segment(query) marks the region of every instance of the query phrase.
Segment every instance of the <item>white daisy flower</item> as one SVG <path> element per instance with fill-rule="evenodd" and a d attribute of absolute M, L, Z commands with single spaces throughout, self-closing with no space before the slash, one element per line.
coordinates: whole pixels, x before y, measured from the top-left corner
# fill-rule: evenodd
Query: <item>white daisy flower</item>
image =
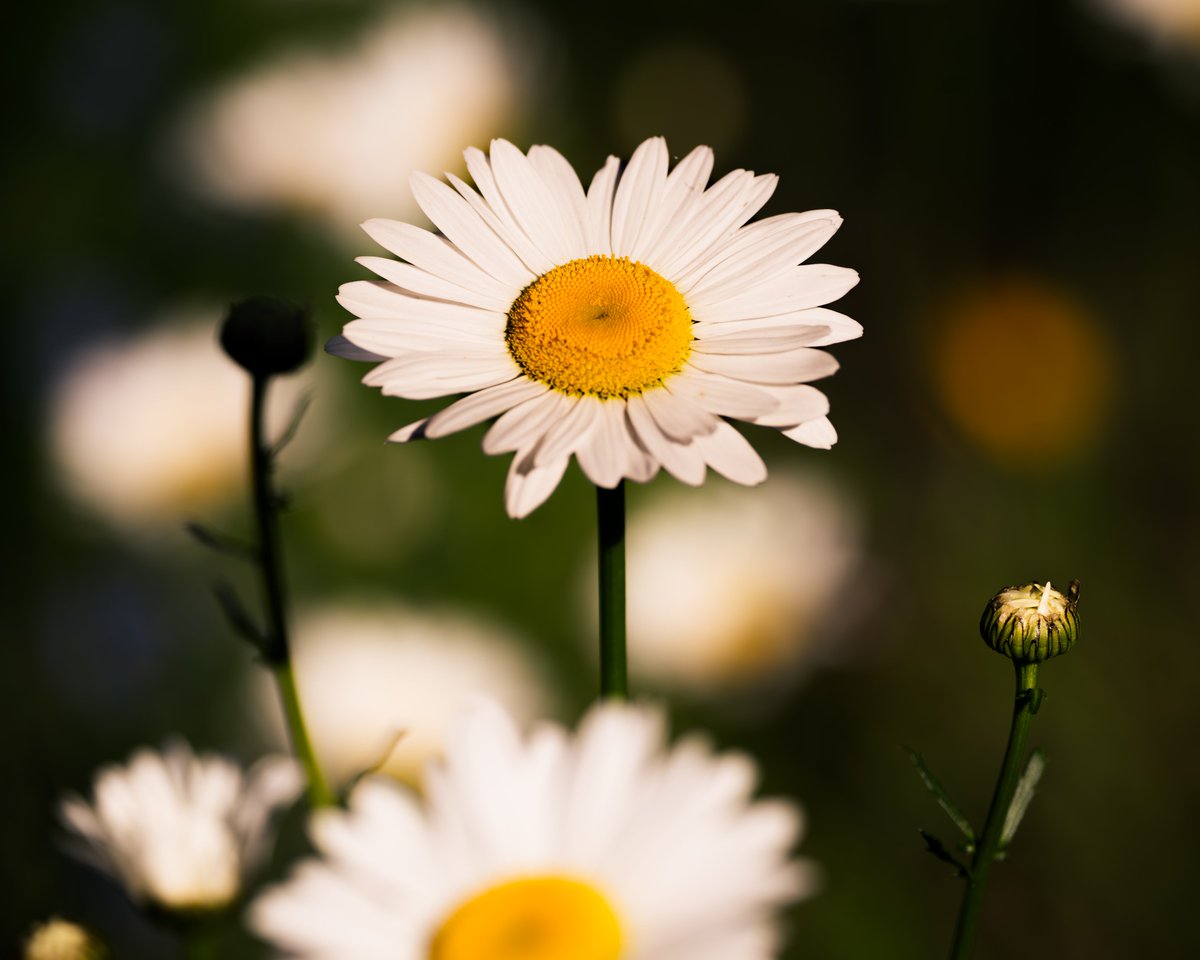
<path fill-rule="evenodd" d="M 529 650 L 530 644 L 501 625 L 457 611 L 416 610 L 393 604 L 339 605 L 299 611 L 292 634 L 292 663 L 308 729 L 324 775 L 334 784 L 343 784 L 371 768 L 416 784 L 428 760 L 440 754 L 448 731 L 464 704 L 482 695 L 496 700 L 521 723 L 545 715 L 552 701 L 546 678 Z M 253 677 L 257 713 L 269 716 L 278 742 L 286 744 L 287 732 L 272 679 L 259 669 Z"/>
<path fill-rule="evenodd" d="M 455 163 L 461 144 L 518 122 L 540 56 L 526 29 L 520 51 L 506 41 L 502 22 L 467 3 L 392 6 L 337 49 L 324 38 L 320 47 L 288 49 L 211 92 L 184 112 L 175 141 L 180 161 L 177 166 L 214 200 L 241 208 L 291 208 L 318 216 L 343 240 L 357 239 L 357 224 L 381 203 L 407 205 L 404 187 L 410 171 Z"/>
<path fill-rule="evenodd" d="M 109 954 L 100 942 L 81 926 L 60 918 L 53 918 L 36 927 L 24 944 L 23 960 L 104 960 Z"/>
<path fill-rule="evenodd" d="M 61 483 L 78 499 L 124 530 L 150 536 L 180 529 L 180 518 L 217 509 L 235 495 L 244 496 L 247 464 L 246 420 L 251 388 L 249 377 L 222 353 L 214 331 L 222 310 L 214 307 L 167 316 L 153 330 L 102 344 L 79 354 L 57 386 L 51 407 L 50 443 Z M 268 422 L 277 436 L 291 417 L 301 393 L 303 378 L 283 377 L 270 400 Z M 303 442 L 288 453 L 303 454 Z"/>
<path fill-rule="evenodd" d="M 271 819 L 274 812 L 291 804 L 303 788 L 303 775 L 291 758 L 275 756 L 264 758 L 245 774 L 231 759 L 213 755 L 196 756 L 186 744 L 176 740 L 162 754 L 144 748 L 134 753 L 127 765 L 102 768 L 95 780 L 93 804 L 71 795 L 62 801 L 59 812 L 65 825 L 82 841 L 73 849 L 79 857 L 111 875 L 123 885 L 133 900 L 175 912 L 205 912 L 223 909 L 239 896 L 248 875 L 263 859 L 271 841 Z"/>
<path fill-rule="evenodd" d="M 704 697 L 718 698 L 751 694 L 759 705 L 770 690 L 782 692 L 803 668 L 834 654 L 822 644 L 848 616 L 838 601 L 863 561 L 861 519 L 855 505 L 839 485 L 785 471 L 763 492 L 728 486 L 713 487 L 694 497 L 671 495 L 654 498 L 631 518 L 627 543 L 629 653 L 633 670 L 639 676 Z"/>
<path fill-rule="evenodd" d="M 552 148 L 535 145 L 526 155 L 506 140 L 492 141 L 490 157 L 473 147 L 465 153 L 475 189 L 448 173 L 451 186 L 419 172 L 410 181 L 416 199 L 442 236 L 391 220 L 370 220 L 363 229 L 403 261 L 366 256 L 358 260 L 384 279 L 345 284 L 338 300 L 357 316 L 329 346 L 330 352 L 354 359 L 384 361 L 363 379 L 386 394 L 418 399 L 468 393 L 444 410 L 393 433 L 392 441 L 443 436 L 500 415 L 482 441 L 487 454 L 515 452 L 505 492 L 508 512 L 518 518 L 538 507 L 553 492 L 573 454 L 592 483 L 611 489 L 624 478 L 647 481 L 662 467 L 687 484 L 700 484 L 708 466 L 739 484 L 756 485 L 767 476 L 762 459 L 725 417 L 776 428 L 799 443 L 828 449 L 836 440 L 825 395 L 807 383 L 835 372 L 838 362 L 817 348 L 862 335 L 859 323 L 822 306 L 840 297 L 858 281 L 852 269 L 802 262 L 822 246 L 842 221 L 831 209 L 785 214 L 747 223 L 773 193 L 778 178 L 738 169 L 705 189 L 714 162 L 711 149 L 699 146 L 670 170 L 666 141 L 656 137 L 638 146 L 624 171 L 612 156 L 585 190 L 570 164 Z"/>
<path fill-rule="evenodd" d="M 574 737 L 555 725 L 541 725 L 524 741 L 510 719 L 488 702 L 466 711 L 451 737 L 444 762 L 430 767 L 424 805 L 391 780 L 366 779 L 351 794 L 348 811 L 322 810 L 312 819 L 312 834 L 322 859 L 301 863 L 287 883 L 269 890 L 251 906 L 252 928 L 291 957 L 337 960 L 754 960 L 774 956 L 779 940 L 774 914 L 779 907 L 813 891 L 810 868 L 787 857 L 802 827 L 799 812 L 790 802 L 750 800 L 756 769 L 745 755 L 717 755 L 696 736 L 665 748 L 663 715 L 654 710 L 607 701 L 593 708 Z"/>

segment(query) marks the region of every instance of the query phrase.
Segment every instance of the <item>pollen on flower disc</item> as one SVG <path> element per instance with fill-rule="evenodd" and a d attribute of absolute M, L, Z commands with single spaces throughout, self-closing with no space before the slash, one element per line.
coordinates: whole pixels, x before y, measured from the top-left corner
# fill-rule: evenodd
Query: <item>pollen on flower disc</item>
<path fill-rule="evenodd" d="M 526 375 L 564 393 L 608 398 L 633 396 L 661 383 L 664 378 L 680 371 L 692 348 L 692 320 L 683 297 L 673 284 L 648 267 L 629 258 L 593 255 L 555 267 L 524 289 L 509 311 L 505 337 L 510 353 Z"/>
<path fill-rule="evenodd" d="M 622 940 L 619 922 L 608 900 L 590 884 L 559 876 L 536 876 L 512 880 L 484 890 L 458 907 L 443 923 L 433 939 L 429 955 L 432 960 L 617 960 L 621 953 Z"/>

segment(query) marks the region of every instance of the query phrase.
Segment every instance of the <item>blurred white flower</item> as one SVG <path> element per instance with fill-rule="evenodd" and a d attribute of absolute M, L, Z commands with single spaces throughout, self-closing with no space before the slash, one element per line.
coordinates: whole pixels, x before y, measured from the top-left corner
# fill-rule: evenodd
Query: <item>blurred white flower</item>
<path fill-rule="evenodd" d="M 221 352 L 216 333 L 222 311 L 214 308 L 208 316 L 173 319 L 145 334 L 103 344 L 81 355 L 60 381 L 51 405 L 51 448 L 62 480 L 75 497 L 120 526 L 147 531 L 166 525 L 179 530 L 184 520 L 202 516 L 232 495 L 248 495 L 248 435 L 249 377 Z M 278 433 L 290 418 L 298 398 L 299 380 L 277 377 L 270 399 L 270 426 Z"/>
<path fill-rule="evenodd" d="M 574 735 L 554 724 L 542 724 L 524 739 L 504 712 L 487 702 L 475 704 L 459 718 L 447 743 L 445 762 L 431 765 L 424 804 L 396 783 L 373 777 L 357 785 L 345 810 L 321 810 L 311 821 L 312 837 L 321 857 L 301 864 L 286 883 L 270 889 L 251 905 L 250 925 L 287 956 L 327 960 L 501 960 L 514 957 L 589 960 L 760 960 L 778 955 L 778 910 L 814 890 L 810 865 L 790 858 L 803 822 L 793 803 L 752 799 L 757 772 L 749 757 L 716 753 L 696 735 L 668 747 L 660 711 L 608 701 L 593 708 Z"/>
<path fill-rule="evenodd" d="M 303 787 L 302 773 L 291 758 L 280 756 L 265 757 L 245 773 L 231 760 L 217 755 L 195 755 L 187 744 L 176 740 L 161 753 L 142 748 L 134 753 L 127 765 L 102 767 L 95 779 L 93 803 L 72 795 L 61 801 L 60 814 L 65 826 L 80 839 L 73 852 L 120 881 L 133 900 L 173 912 L 195 913 L 221 910 L 238 898 L 251 871 L 263 860 L 272 841 L 271 818 L 276 811 L 291 805 Z"/>
<path fill-rule="evenodd" d="M 383 209 L 392 216 L 409 217 L 416 212 L 407 183 L 412 170 L 459 168 L 461 144 L 486 140 L 511 125 L 523 96 L 522 73 L 535 54 L 527 48 L 518 56 L 500 36 L 495 23 L 467 6 L 425 6 L 391 12 L 339 52 L 295 50 L 216 91 L 184 121 L 181 141 L 185 161 L 204 190 L 217 199 L 241 207 L 287 207 L 316 212 L 344 237 L 358 238 L 358 224 Z"/>
<path fill-rule="evenodd" d="M 26 941 L 22 960 L 101 960 L 108 955 L 106 950 L 88 931 L 76 924 L 60 918 L 53 918 L 37 926 Z"/>
<path fill-rule="evenodd" d="M 551 704 L 546 680 L 518 637 L 495 625 L 457 612 L 412 611 L 400 606 L 330 607 L 299 613 L 292 636 L 293 664 L 308 729 L 324 775 L 334 784 L 342 783 L 371 768 L 416 783 L 427 760 L 440 753 L 449 725 L 464 703 L 481 694 L 496 699 L 523 722 L 544 714 Z M 254 686 L 263 713 L 268 714 L 279 738 L 284 730 L 275 691 L 263 681 Z"/>
<path fill-rule="evenodd" d="M 758 491 L 725 486 L 665 496 L 632 513 L 627 538 L 628 650 L 633 676 L 715 697 L 756 683 L 774 682 L 793 674 L 812 655 L 815 636 L 828 627 L 836 611 L 834 602 L 862 559 L 860 520 L 851 500 L 830 483 L 780 472 Z"/>

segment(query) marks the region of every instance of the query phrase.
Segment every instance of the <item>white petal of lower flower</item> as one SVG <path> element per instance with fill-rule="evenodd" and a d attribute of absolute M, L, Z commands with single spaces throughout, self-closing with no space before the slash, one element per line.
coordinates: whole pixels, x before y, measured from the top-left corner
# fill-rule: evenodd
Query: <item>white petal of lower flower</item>
<path fill-rule="evenodd" d="M 575 735 L 546 724 L 524 738 L 507 715 L 483 702 L 464 713 L 446 745 L 445 759 L 429 769 L 423 804 L 392 784 L 369 778 L 354 788 L 346 811 L 324 810 L 311 831 L 320 858 L 300 864 L 286 882 L 267 891 L 252 904 L 249 917 L 253 929 L 289 957 L 385 957 L 406 960 L 498 960 L 513 933 L 534 938 L 543 955 L 629 960 L 709 957 L 720 944 L 720 960 L 759 960 L 774 943 L 778 910 L 813 891 L 810 869 L 790 856 L 803 824 L 793 804 L 752 800 L 753 764 L 741 755 L 717 755 L 698 737 L 667 746 L 662 715 L 650 708 L 608 703 L 592 708 Z"/>
<path fill-rule="evenodd" d="M 384 219 L 367 222 L 368 233 L 408 262 L 363 261 L 391 284 L 346 284 L 338 299 L 361 319 L 347 324 L 338 352 L 387 358 L 363 381 L 393 395 L 418 399 L 502 388 L 479 403 L 459 400 L 441 420 L 437 415 L 399 431 L 402 438 L 439 435 L 500 415 L 482 442 L 486 453 L 517 453 L 505 492 L 510 507 L 544 501 L 572 456 L 593 483 L 611 488 L 624 479 L 645 482 L 663 467 L 690 484 L 702 481 L 706 463 L 737 482 L 758 483 L 763 477 L 762 461 L 724 418 L 788 430 L 826 413 L 808 395 L 787 391 L 836 371 L 836 359 L 816 348 L 858 336 L 859 324 L 823 307 L 855 285 L 857 273 L 844 268 L 804 263 L 842 223 L 834 210 L 788 213 L 749 223 L 773 192 L 778 178 L 737 169 L 706 188 L 713 165 L 712 150 L 697 147 L 671 170 L 666 142 L 654 137 L 637 147 L 624 170 L 611 156 L 585 190 L 563 155 L 544 145 L 524 153 L 506 140 L 493 140 L 489 155 L 471 148 L 465 154 L 474 187 L 450 175 L 450 186 L 423 175 L 413 177 L 413 192 L 441 235 Z M 522 386 L 510 399 L 505 385 L 513 381 L 539 385 L 541 396 Z M 803 436 L 828 439 L 813 426 Z"/>

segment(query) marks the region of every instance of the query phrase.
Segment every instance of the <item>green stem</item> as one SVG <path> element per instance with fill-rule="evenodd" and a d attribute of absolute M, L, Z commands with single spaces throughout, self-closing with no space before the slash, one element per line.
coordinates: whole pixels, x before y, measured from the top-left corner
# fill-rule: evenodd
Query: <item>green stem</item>
<path fill-rule="evenodd" d="M 625 507 L 624 484 L 622 480 L 611 490 L 597 486 L 600 661 L 600 693 L 605 698 L 626 699 L 628 695 L 626 652 Z"/>
<path fill-rule="evenodd" d="M 967 960 L 972 953 L 986 885 L 992 865 L 998 852 L 1005 822 L 1019 780 L 1032 717 L 1040 702 L 1040 692 L 1037 687 L 1038 664 L 1015 663 L 1016 689 L 1013 713 L 1008 742 L 982 834 L 972 859 L 954 937 L 950 960 Z"/>
<path fill-rule="evenodd" d="M 278 497 L 272 486 L 273 453 L 265 438 L 265 401 L 270 377 L 254 375 L 252 379 L 251 419 L 251 472 L 253 504 L 257 527 L 259 555 L 267 620 L 263 654 L 275 673 L 294 752 L 305 769 L 311 806 L 331 805 L 334 798 L 321 772 L 304 722 L 290 657 L 290 646 L 285 610 L 282 563 L 278 531 Z"/>
<path fill-rule="evenodd" d="M 207 924 L 199 923 L 188 924 L 183 934 L 186 960 L 215 960 L 219 955 L 217 938 Z"/>

